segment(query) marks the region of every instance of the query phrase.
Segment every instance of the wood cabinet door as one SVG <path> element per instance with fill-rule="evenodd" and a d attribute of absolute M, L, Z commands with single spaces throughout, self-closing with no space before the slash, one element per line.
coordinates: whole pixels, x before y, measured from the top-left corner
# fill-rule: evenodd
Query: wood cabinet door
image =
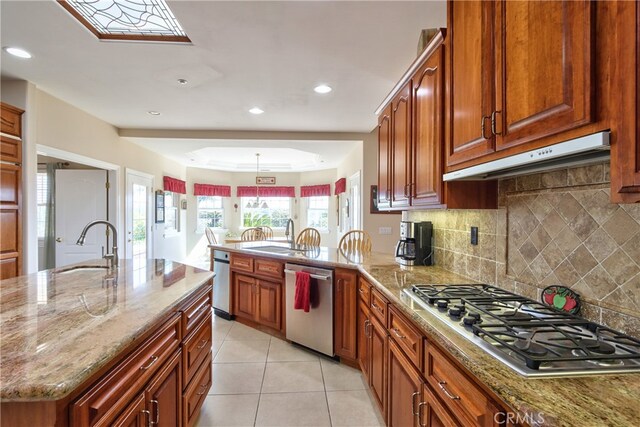
<path fill-rule="evenodd" d="M 141 394 L 133 400 L 125 409 L 122 414 L 118 417 L 112 425 L 114 427 L 144 427 L 147 425 L 148 413 L 145 403 L 145 395 Z"/>
<path fill-rule="evenodd" d="M 447 165 L 449 166 L 473 159 L 494 151 L 494 140 L 490 133 L 490 117 L 494 107 L 494 65 L 492 41 L 493 37 L 493 17 L 494 3 L 490 1 L 448 1 L 448 62 L 447 96 L 449 104 L 447 110 L 448 118 L 446 122 L 448 127 L 447 146 Z"/>
<path fill-rule="evenodd" d="M 358 362 L 361 370 L 364 376 L 369 383 L 370 365 L 369 344 L 371 324 L 368 305 L 362 301 L 358 302 L 357 321 L 357 342 Z"/>
<path fill-rule="evenodd" d="M 252 320 L 255 320 L 256 310 L 256 299 L 255 295 L 256 279 L 239 274 L 234 274 L 234 315 Z"/>
<path fill-rule="evenodd" d="M 520 144 L 581 126 L 592 121 L 594 87 L 592 70 L 595 20 L 593 16 L 594 3 L 588 0 L 536 1 L 508 1 L 500 0 L 496 3 L 495 20 L 496 78 L 497 112 L 494 116 L 492 130 L 497 135 L 496 146 L 497 150 Z"/>
<path fill-rule="evenodd" d="M 410 168 L 411 156 L 411 124 L 412 120 L 411 113 L 412 104 L 411 99 L 412 80 L 409 80 L 392 101 L 391 120 L 391 160 L 391 207 L 400 207 L 409 206 L 409 199 L 408 186 L 411 181 L 411 172 Z"/>
<path fill-rule="evenodd" d="M 256 321 L 264 325 L 275 329 L 280 330 L 282 325 L 282 285 L 278 283 L 274 283 L 257 279 L 257 304 Z"/>
<path fill-rule="evenodd" d="M 356 293 L 357 273 L 352 270 L 336 269 L 334 278 L 335 282 L 334 293 L 334 350 L 336 355 L 353 360 L 357 360 L 357 326 L 356 322 L 357 310 L 357 297 Z"/>
<path fill-rule="evenodd" d="M 370 386 L 374 396 L 380 408 L 384 418 L 386 419 L 386 392 L 388 375 L 387 366 L 387 347 L 388 343 L 387 330 L 373 317 L 371 317 L 370 330 L 370 371 Z"/>
<path fill-rule="evenodd" d="M 0 279 L 6 279 L 19 276 L 22 270 L 22 226 L 21 203 L 21 181 L 22 167 L 4 163 L 0 165 Z"/>
<path fill-rule="evenodd" d="M 145 396 L 151 424 L 158 426 L 174 427 L 178 427 L 182 425 L 182 355 L 179 350 L 151 380 L 145 392 Z"/>
<path fill-rule="evenodd" d="M 378 119 L 378 209 L 389 208 L 391 199 L 390 191 L 391 139 L 391 103 L 381 113 Z"/>
<path fill-rule="evenodd" d="M 418 417 L 420 426 L 439 427 L 458 427 L 462 425 L 452 416 L 439 400 L 432 392 L 427 384 L 423 384 L 422 393 L 422 401 L 418 407 Z"/>
<path fill-rule="evenodd" d="M 391 340 L 389 340 L 388 363 L 388 398 L 387 402 L 388 414 L 388 420 L 387 425 L 390 427 L 405 427 L 418 425 L 418 406 L 422 399 L 422 390 L 423 382 L 419 372 L 403 354 L 399 347 Z"/>
<path fill-rule="evenodd" d="M 431 55 L 415 74 L 413 90 L 413 147 L 412 176 L 410 191 L 412 206 L 419 206 L 438 205 L 442 203 L 442 169 L 443 159 L 442 155 L 444 147 L 443 129 L 443 49 L 441 46 Z"/>

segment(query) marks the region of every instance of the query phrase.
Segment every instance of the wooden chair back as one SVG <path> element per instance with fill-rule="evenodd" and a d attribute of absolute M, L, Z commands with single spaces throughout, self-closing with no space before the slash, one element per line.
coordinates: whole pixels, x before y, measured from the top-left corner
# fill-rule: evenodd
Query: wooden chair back
<path fill-rule="evenodd" d="M 365 254 L 370 253 L 372 248 L 372 244 L 370 236 L 366 231 L 362 230 L 353 230 L 346 233 L 341 239 L 339 243 L 338 248 L 344 253 L 350 253 L 359 252 Z"/>
<path fill-rule="evenodd" d="M 218 244 L 217 240 L 213 231 L 211 228 L 207 227 L 205 229 L 205 234 L 209 243 L 209 244 L 213 245 L 214 244 Z"/>
<path fill-rule="evenodd" d="M 267 226 L 258 226 L 260 227 L 255 227 L 261 230 L 264 236 L 264 239 L 272 239 L 273 237 L 273 230 L 271 227 Z"/>
<path fill-rule="evenodd" d="M 319 247 L 320 245 L 321 237 L 320 233 L 317 229 L 309 227 L 302 230 L 298 235 L 296 241 L 296 245 L 301 245 L 315 247 Z"/>
<path fill-rule="evenodd" d="M 263 231 L 258 228 L 249 228 L 244 231 L 241 236 L 241 240 L 244 241 L 254 241 L 265 240 L 265 237 Z"/>

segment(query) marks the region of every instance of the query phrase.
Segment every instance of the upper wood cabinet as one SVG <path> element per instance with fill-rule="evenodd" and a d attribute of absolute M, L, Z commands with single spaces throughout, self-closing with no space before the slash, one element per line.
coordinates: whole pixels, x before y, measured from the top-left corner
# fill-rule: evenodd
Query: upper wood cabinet
<path fill-rule="evenodd" d="M 594 3 L 588 0 L 572 1 L 499 1 L 448 1 L 449 38 L 448 115 L 447 166 L 468 166 L 501 157 L 498 153 L 488 157 L 491 153 L 516 146 L 522 146 L 509 154 L 537 148 L 526 144 L 591 123 L 594 118 L 594 13 Z M 571 135 L 548 141 L 545 145 L 575 136 Z"/>
<path fill-rule="evenodd" d="M 408 187 L 411 181 L 411 156 L 412 116 L 411 112 L 412 108 L 412 102 L 411 95 L 412 83 L 410 79 L 403 87 L 392 101 L 391 106 L 391 160 L 391 206 L 396 207 L 404 207 L 409 206 L 410 202 L 408 191 Z"/>
<path fill-rule="evenodd" d="M 390 183 L 391 143 L 391 104 L 389 104 L 378 117 L 378 205 L 379 209 L 389 208 L 391 199 L 390 188 Z"/>

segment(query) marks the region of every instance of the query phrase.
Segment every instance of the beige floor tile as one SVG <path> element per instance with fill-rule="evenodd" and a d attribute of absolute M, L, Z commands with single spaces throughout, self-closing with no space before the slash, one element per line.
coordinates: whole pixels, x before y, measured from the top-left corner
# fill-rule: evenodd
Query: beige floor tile
<path fill-rule="evenodd" d="M 324 391 L 324 387 L 320 365 L 317 360 L 316 362 L 287 362 L 267 363 L 262 389 L 262 393 L 301 392 Z"/>
<path fill-rule="evenodd" d="M 209 394 L 233 394 L 260 393 L 262 383 L 264 374 L 265 363 L 215 363 L 213 366 L 213 381 Z"/>
<path fill-rule="evenodd" d="M 249 327 L 237 322 L 233 322 L 233 324 L 229 332 L 225 338 L 225 340 L 244 340 L 242 341 L 251 340 L 270 340 L 271 336 L 258 330 Z"/>
<path fill-rule="evenodd" d="M 327 397 L 332 426 L 336 427 L 343 426 L 356 426 L 360 427 L 371 426 L 383 426 L 385 425 L 378 409 L 372 401 L 367 390 L 353 390 L 351 391 L 335 391 L 327 392 Z"/>
<path fill-rule="evenodd" d="M 223 343 L 223 339 L 218 341 L 214 339 L 212 343 L 212 356 L 215 358 L 216 355 Z"/>
<path fill-rule="evenodd" d="M 319 360 L 318 356 L 309 351 L 282 340 L 273 337 L 271 340 L 267 361 L 270 362 L 299 361 L 317 361 Z"/>
<path fill-rule="evenodd" d="M 225 320 L 214 315 L 212 320 L 213 328 L 213 341 L 223 341 L 232 327 L 235 322 Z"/>
<path fill-rule="evenodd" d="M 287 393 L 265 394 L 260 395 L 260 399 L 256 421 L 256 426 L 294 426 L 298 427 L 307 426 L 331 426 L 326 400 L 325 392 L 310 392 L 308 393 Z"/>
<path fill-rule="evenodd" d="M 322 359 L 321 362 L 323 375 L 325 386 L 327 391 L 363 390 L 367 388 L 366 383 L 360 371 L 333 361 Z"/>
<path fill-rule="evenodd" d="M 266 359 L 269 346 L 269 341 L 264 340 L 262 341 L 233 341 L 225 340 L 216 355 L 213 363 L 231 363 L 254 362 L 266 362 Z"/>
<path fill-rule="evenodd" d="M 199 418 L 196 423 L 196 427 L 233 426 L 253 426 L 255 419 L 259 398 L 259 394 L 249 394 L 245 395 L 222 395 L 208 396 L 204 402 Z"/>

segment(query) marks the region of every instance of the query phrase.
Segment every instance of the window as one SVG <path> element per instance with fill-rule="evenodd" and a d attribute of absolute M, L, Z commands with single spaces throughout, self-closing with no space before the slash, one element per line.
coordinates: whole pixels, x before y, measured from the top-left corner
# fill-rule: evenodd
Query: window
<path fill-rule="evenodd" d="M 246 204 L 255 202 L 255 198 L 249 197 L 242 197 L 241 200 L 242 227 L 247 228 L 262 226 L 269 226 L 273 228 L 285 228 L 288 220 L 291 216 L 291 198 L 287 197 L 260 197 L 260 206 L 248 208 Z M 262 208 L 264 202 L 269 207 Z"/>
<path fill-rule="evenodd" d="M 37 175 L 37 235 L 39 239 L 45 239 L 47 216 L 47 211 L 48 177 L 46 172 L 38 172 Z"/>
<path fill-rule="evenodd" d="M 329 196 L 316 196 L 307 198 L 307 227 L 312 227 L 321 230 L 328 231 L 329 205 Z"/>
<path fill-rule="evenodd" d="M 176 232 L 176 233 L 180 231 L 179 222 L 179 212 L 180 194 L 172 192 L 165 192 L 164 203 L 165 201 L 165 221 L 164 226 L 165 232 Z"/>
<path fill-rule="evenodd" d="M 197 196 L 197 228 L 199 232 L 204 232 L 206 227 L 217 228 L 224 228 L 224 211 L 222 201 L 222 197 L 216 196 Z"/>

